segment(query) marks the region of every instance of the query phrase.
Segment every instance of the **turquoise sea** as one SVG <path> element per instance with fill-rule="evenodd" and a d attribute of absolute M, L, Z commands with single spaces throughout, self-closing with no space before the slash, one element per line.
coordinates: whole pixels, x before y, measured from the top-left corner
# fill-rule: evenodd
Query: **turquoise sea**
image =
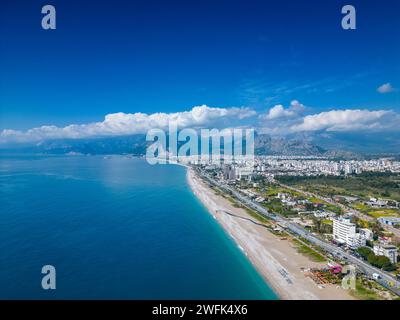
<path fill-rule="evenodd" d="M 149 166 L 145 160 L 119 156 L 62 156 L 2 155 L 0 159 L 0 299 L 273 299 L 277 298 L 238 248 L 192 193 L 186 181 L 186 169 L 180 166 L 168 165 Z M 41 267 L 48 264 L 56 267 L 56 290 L 43 290 L 41 286 Z"/>

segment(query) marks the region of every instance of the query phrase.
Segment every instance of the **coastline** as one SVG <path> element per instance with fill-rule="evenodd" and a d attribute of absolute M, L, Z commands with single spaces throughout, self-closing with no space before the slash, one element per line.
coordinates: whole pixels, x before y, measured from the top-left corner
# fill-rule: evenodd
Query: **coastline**
<path fill-rule="evenodd" d="M 282 300 L 343 300 L 354 299 L 350 294 L 339 286 L 329 285 L 319 286 L 312 280 L 304 274 L 304 269 L 324 266 L 326 264 L 313 261 L 298 252 L 292 243 L 288 240 L 284 240 L 268 231 L 265 227 L 248 214 L 244 209 L 235 207 L 230 201 L 214 192 L 206 183 L 196 176 L 192 169 L 188 167 L 187 172 L 188 183 L 193 192 L 230 237 L 234 240 L 238 248 L 242 251 L 266 282 Z"/>

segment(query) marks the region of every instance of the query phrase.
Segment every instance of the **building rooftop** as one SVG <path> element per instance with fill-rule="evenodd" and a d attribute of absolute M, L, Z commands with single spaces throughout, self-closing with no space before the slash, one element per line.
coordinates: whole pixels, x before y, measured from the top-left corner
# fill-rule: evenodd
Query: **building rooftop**
<path fill-rule="evenodd" d="M 396 217 L 379 217 L 378 220 L 383 220 L 393 222 L 400 222 L 400 218 Z"/>

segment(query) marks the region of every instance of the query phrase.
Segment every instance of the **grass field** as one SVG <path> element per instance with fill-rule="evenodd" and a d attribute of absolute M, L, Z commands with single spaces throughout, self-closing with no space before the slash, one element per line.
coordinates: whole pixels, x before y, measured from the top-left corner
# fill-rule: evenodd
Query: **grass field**
<path fill-rule="evenodd" d="M 316 262 L 325 262 L 326 260 L 326 258 L 316 251 L 303 243 L 296 239 L 292 239 L 292 241 L 295 245 L 296 248 L 298 252 L 308 257 L 312 260 Z"/>
<path fill-rule="evenodd" d="M 355 196 L 367 199 L 371 197 L 388 198 L 395 200 L 400 201 L 400 174 L 390 173 L 364 173 L 359 175 L 346 177 L 342 176 L 329 176 L 307 177 L 282 176 L 278 178 L 282 183 L 299 187 L 303 189 L 307 190 L 328 196 L 340 195 L 351 196 Z"/>
<path fill-rule="evenodd" d="M 333 225 L 333 221 L 331 220 L 325 219 L 327 220 L 322 220 L 322 223 L 329 225 Z"/>
<path fill-rule="evenodd" d="M 362 300 L 380 300 L 380 298 L 378 294 L 374 291 L 368 288 L 358 279 L 356 282 L 356 289 L 351 291 L 351 294 L 356 298 Z"/>
<path fill-rule="evenodd" d="M 400 211 L 396 209 L 386 208 L 382 208 L 378 209 L 370 207 L 362 203 L 356 202 L 358 203 L 353 203 L 351 206 L 359 211 L 363 213 L 371 216 L 375 218 L 392 216 L 395 217 L 399 217 L 400 215 Z"/>
<path fill-rule="evenodd" d="M 399 300 L 399 297 L 391 293 L 386 289 L 379 284 L 374 281 L 369 280 L 361 278 L 356 279 L 356 290 L 351 290 L 351 294 L 356 298 L 362 300 Z"/>

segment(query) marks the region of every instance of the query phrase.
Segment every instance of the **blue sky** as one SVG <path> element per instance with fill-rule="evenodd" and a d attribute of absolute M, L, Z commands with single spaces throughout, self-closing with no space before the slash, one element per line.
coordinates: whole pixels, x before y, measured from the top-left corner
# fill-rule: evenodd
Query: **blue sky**
<path fill-rule="evenodd" d="M 338 1 L 334 0 L 318 1 L 287 0 L 279 1 L 237 1 L 233 0 L 195 1 L 190 0 L 180 1 L 83 1 L 34 1 L 8 0 L 0 2 L 0 130 L 9 129 L 23 130 L 49 124 L 61 127 L 71 124 L 84 124 L 103 120 L 105 115 L 118 112 L 129 113 L 181 112 L 191 110 L 193 106 L 204 105 L 221 108 L 238 107 L 252 108 L 261 114 L 281 103 L 286 109 L 294 99 L 306 106 L 306 112 L 314 114 L 335 109 L 400 110 L 400 94 L 398 90 L 384 94 L 377 92 L 377 87 L 389 82 L 393 88 L 400 88 L 400 1 Z M 45 4 L 55 5 L 57 12 L 57 29 L 44 31 L 41 27 L 41 7 Z M 342 30 L 341 25 L 341 7 L 346 4 L 354 5 L 357 11 L 357 30 Z"/>

